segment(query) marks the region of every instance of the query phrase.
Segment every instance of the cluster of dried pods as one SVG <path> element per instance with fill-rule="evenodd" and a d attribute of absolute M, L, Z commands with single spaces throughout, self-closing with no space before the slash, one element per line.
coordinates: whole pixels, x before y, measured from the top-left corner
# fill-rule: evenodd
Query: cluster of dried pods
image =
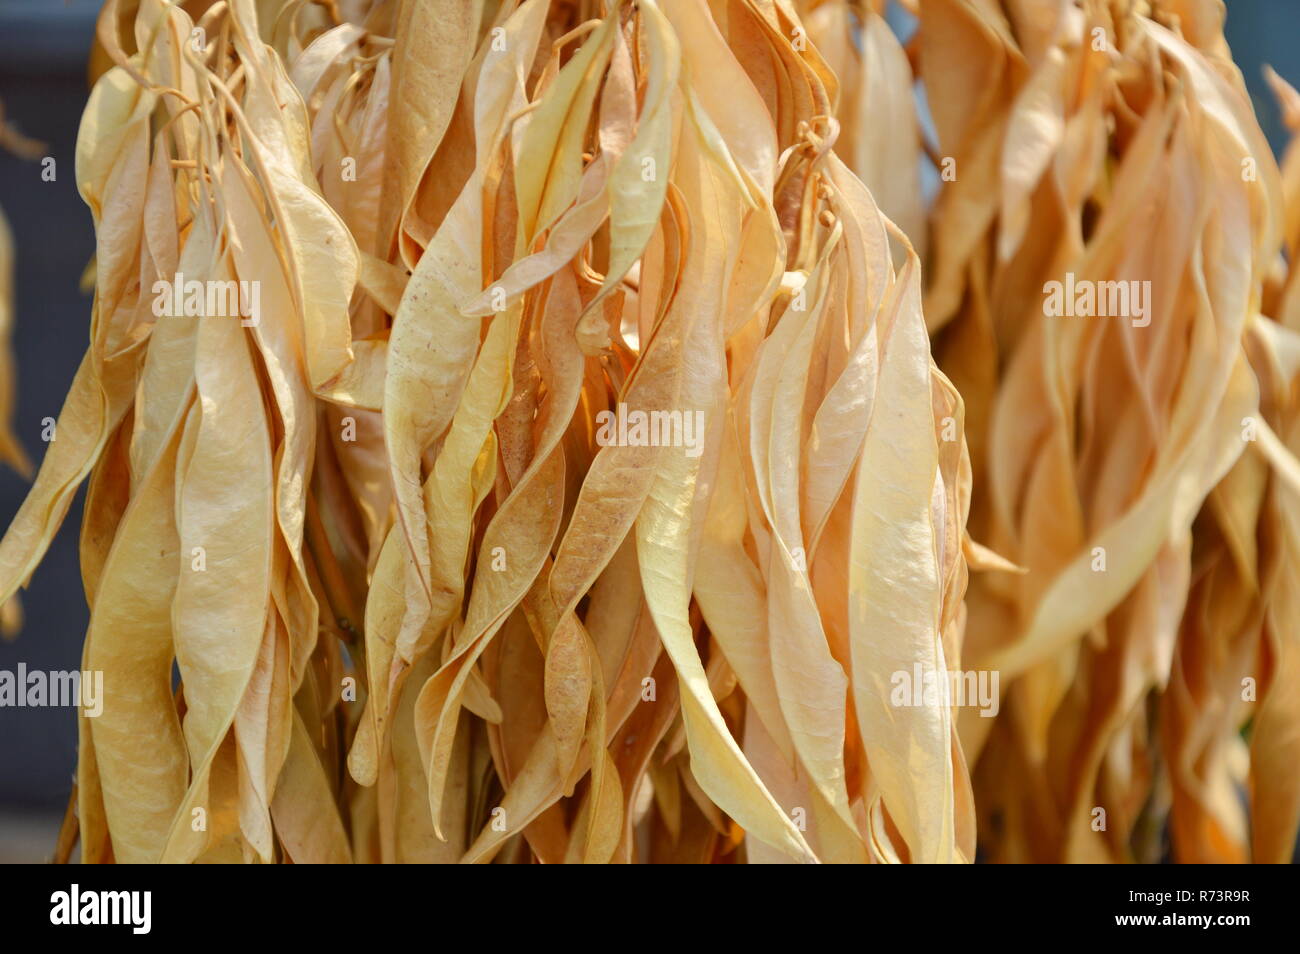
<path fill-rule="evenodd" d="M 91 615 L 82 668 L 105 674 L 102 713 L 80 716 L 77 786 L 61 846 L 90 862 L 947 862 L 988 861 L 1156 860 L 1166 828 L 1177 860 L 1285 860 L 1300 818 L 1300 697 L 1284 688 L 1300 676 L 1300 283 L 1282 259 L 1300 244 L 1300 152 L 1274 163 L 1225 44 L 1217 0 L 910 0 L 919 27 L 901 44 L 876 0 L 108 0 L 99 22 L 94 84 L 77 144 L 77 180 L 97 229 L 92 337 L 32 490 L 0 545 L 0 600 L 27 582 L 87 478 L 81 557 Z M 1141 319 L 1052 317 L 1043 293 L 1064 277 L 1133 288 Z M 948 692 L 992 676 L 984 705 Z M 1287 116 L 1300 128 L 1300 96 L 1276 79 Z M 934 118 L 932 138 L 917 110 L 918 81 Z M 921 177 L 931 161 L 940 188 L 927 203 Z"/>

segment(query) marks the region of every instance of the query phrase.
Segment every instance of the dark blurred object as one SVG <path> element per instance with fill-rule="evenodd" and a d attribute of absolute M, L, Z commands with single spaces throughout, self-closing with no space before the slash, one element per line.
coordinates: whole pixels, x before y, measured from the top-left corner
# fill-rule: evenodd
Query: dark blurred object
<path fill-rule="evenodd" d="M 25 136 L 47 144 L 41 157 L 26 160 L 0 150 L 0 202 L 14 234 L 16 302 L 12 344 L 18 369 L 14 431 L 35 464 L 43 458 L 42 418 L 56 417 L 88 341 L 90 298 L 78 290 L 79 279 L 93 253 L 94 241 L 90 215 L 76 190 L 74 150 L 78 124 L 87 96 L 85 65 L 99 4 L 93 0 L 0 0 L 0 95 L 7 121 Z M 15 671 L 20 662 L 42 671 L 78 669 L 88 615 L 80 580 L 77 539 L 82 509 L 78 499 L 27 590 L 20 592 L 26 622 L 14 642 L 0 642 L 0 670 Z M 70 788 L 76 755 L 76 714 L 74 708 L 0 708 L 0 820 L 14 812 L 61 813 Z M 0 468 L 0 525 L 7 526 L 30 486 L 9 468 Z M 55 161 L 53 182 L 42 179 L 46 155 Z M 12 849 L 18 848 L 7 828 L 0 837 Z M 28 824 L 43 832 L 49 828 L 27 814 Z"/>
<path fill-rule="evenodd" d="M 0 0 L 0 62 L 6 72 L 31 76 L 63 73 L 84 76 L 96 18 L 101 6 L 100 0 Z"/>
<path fill-rule="evenodd" d="M 1269 64 L 1292 85 L 1300 87 L 1300 51 L 1295 40 L 1300 34 L 1300 4 L 1292 0 L 1228 0 L 1225 33 L 1233 54 L 1246 82 L 1258 120 L 1275 154 L 1279 155 L 1291 136 L 1283 125 L 1279 108 L 1263 77 L 1262 67 Z"/>

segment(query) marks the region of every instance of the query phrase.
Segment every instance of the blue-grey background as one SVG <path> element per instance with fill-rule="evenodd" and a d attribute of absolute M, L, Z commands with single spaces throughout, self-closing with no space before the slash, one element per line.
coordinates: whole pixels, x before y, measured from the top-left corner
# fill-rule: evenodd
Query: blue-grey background
<path fill-rule="evenodd" d="M 95 248 L 90 216 L 76 189 L 74 151 L 77 128 L 87 94 L 85 65 L 99 3 L 94 0 L 0 0 L 0 95 L 8 120 L 27 136 L 47 142 L 46 154 L 55 158 L 56 180 L 42 182 L 40 161 L 22 160 L 0 150 L 0 205 L 14 233 L 16 300 L 13 346 L 18 372 L 14 430 L 35 464 L 42 459 L 46 446 L 41 439 L 41 418 L 56 417 L 88 341 L 90 298 L 78 291 L 79 279 Z M 79 575 L 77 540 L 81 517 L 81 494 L 22 599 L 25 625 L 15 642 L 0 642 L 0 670 L 14 671 L 20 661 L 40 671 L 78 669 L 88 614 Z M 0 707 L 0 815 L 60 813 L 68 795 L 76 756 L 76 717 L 74 709 Z M 0 467 L 0 524 L 6 526 L 25 496 L 29 483 L 8 468 Z M 8 826 L 0 828 L 0 859 L 22 852 Z"/>
<path fill-rule="evenodd" d="M 16 251 L 16 328 L 12 339 L 18 372 L 15 430 L 35 462 L 46 450 L 40 438 L 41 418 L 56 417 L 87 342 L 90 301 L 77 287 L 94 247 L 90 216 L 76 191 L 73 146 L 86 95 L 85 66 L 98 0 L 0 0 L 0 98 L 11 121 L 26 135 L 44 141 L 57 164 L 56 181 L 41 181 L 41 163 L 21 160 L 0 151 L 0 203 L 14 231 Z M 74 710 L 0 708 L 0 860 L 37 859 L 53 844 L 50 835 L 66 802 L 75 764 L 76 722 Z M 22 661 L 32 670 L 76 670 L 88 615 L 80 580 L 77 552 L 81 494 L 22 598 L 26 624 L 15 643 L 0 642 L 0 670 L 15 670 Z M 1228 0 L 1228 39 L 1253 95 L 1260 120 L 1276 151 L 1287 141 L 1276 107 L 1261 77 L 1261 64 L 1268 63 L 1300 87 L 1300 3 L 1295 0 Z M 0 525 L 6 526 L 25 495 L 28 483 L 9 470 L 0 470 Z M 902 16 L 893 16 L 901 32 L 909 29 Z"/>

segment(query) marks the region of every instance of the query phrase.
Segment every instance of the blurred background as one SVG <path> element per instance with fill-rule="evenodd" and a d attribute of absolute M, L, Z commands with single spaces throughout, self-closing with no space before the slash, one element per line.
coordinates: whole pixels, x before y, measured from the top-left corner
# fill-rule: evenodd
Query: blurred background
<path fill-rule="evenodd" d="M 13 430 L 35 465 L 44 457 L 41 418 L 56 417 L 88 341 L 90 297 L 79 292 L 79 279 L 95 248 L 89 212 L 76 190 L 74 152 L 78 123 L 87 97 L 86 64 L 100 2 L 93 0 L 0 0 L 0 98 L 7 118 L 22 134 L 46 143 L 45 155 L 55 158 L 54 181 L 42 181 L 42 161 L 21 160 L 0 150 L 0 205 L 12 228 L 15 248 L 15 325 L 12 344 L 18 371 Z M 49 858 L 70 790 L 76 759 L 76 713 L 72 708 L 0 708 L 0 862 L 43 861 Z M 21 597 L 25 619 L 16 641 L 0 641 L 0 670 L 15 671 L 19 663 L 44 671 L 77 669 L 89 614 L 80 581 L 77 542 L 83 494 L 79 496 L 44 562 Z M 6 467 L 0 470 L 0 521 L 6 526 L 26 495 L 29 482 Z"/>
<path fill-rule="evenodd" d="M 0 204 L 14 233 L 16 304 L 13 346 L 18 374 L 14 431 L 36 464 L 44 456 L 41 419 L 56 417 L 88 340 L 90 297 L 79 291 L 79 280 L 95 249 L 90 214 L 77 193 L 74 163 L 76 132 L 87 95 L 86 66 L 100 0 L 0 0 L 0 97 L 7 119 L 24 135 L 46 143 L 44 155 L 55 159 L 54 181 L 42 180 L 42 161 L 23 160 L 0 151 Z M 69 794 L 76 760 L 76 717 L 73 708 L 0 708 L 0 863 L 48 860 Z M 79 493 L 66 521 L 21 599 L 26 620 L 16 641 L 0 641 L 0 670 L 15 671 L 20 663 L 39 671 L 78 669 L 88 615 L 80 578 L 77 550 L 83 493 Z M 1261 67 L 1266 63 L 1300 87 L 1300 3 L 1295 0 L 1228 0 L 1227 36 L 1250 89 L 1261 124 L 1277 152 L 1287 141 L 1278 110 L 1262 79 Z M 0 469 L 0 526 L 6 526 L 22 501 L 29 484 L 9 469 Z M 890 19 L 903 37 L 911 32 L 907 17 L 895 8 Z"/>

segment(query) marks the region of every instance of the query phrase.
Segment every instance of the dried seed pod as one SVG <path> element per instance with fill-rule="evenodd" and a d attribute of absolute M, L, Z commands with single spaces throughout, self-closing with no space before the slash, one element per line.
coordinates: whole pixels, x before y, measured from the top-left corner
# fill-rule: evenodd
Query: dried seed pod
<path fill-rule="evenodd" d="M 76 817 L 85 861 L 612 863 L 956 862 L 990 860 L 1144 859 L 1170 793 L 1174 851 L 1181 860 L 1281 860 L 1296 830 L 1292 705 L 1281 691 L 1296 663 L 1286 631 L 1299 546 L 1293 275 L 1274 261 L 1296 245 L 1294 162 L 1272 163 L 1209 5 L 920 0 L 920 34 L 900 44 L 877 3 L 648 0 L 369 1 L 108 2 L 99 25 L 94 86 L 77 143 L 77 180 L 97 227 L 90 344 L 31 492 L 0 545 L 0 599 L 10 598 L 39 562 L 81 482 L 89 481 L 80 555 L 91 615 L 83 666 L 106 674 L 103 713 L 81 715 Z M 926 228 L 914 73 L 933 108 L 941 186 Z M 1243 416 L 1260 422 L 1258 449 L 1234 436 Z M 1234 794 L 1253 785 L 1250 833 Z M 1237 730 L 1254 713 L 1249 768 Z M 1255 701 L 1235 694 L 1243 673 L 1258 680 Z M 1128 306 L 1101 319 L 1097 291 Z"/>
<path fill-rule="evenodd" d="M 1157 745 L 1166 744 L 1173 789 L 1175 852 L 1187 860 L 1241 860 L 1246 854 L 1245 824 L 1232 793 L 1246 776 L 1225 750 L 1245 711 L 1221 682 L 1253 661 L 1261 610 L 1253 574 L 1193 546 L 1192 523 L 1223 522 L 1229 541 L 1254 522 L 1266 477 L 1240 433 L 1242 419 L 1259 415 L 1260 397 L 1249 359 L 1261 290 L 1279 247 L 1282 184 L 1221 35 L 1221 18 L 1206 5 L 1155 2 L 1147 8 L 1044 2 L 994 5 L 937 0 L 920 3 L 920 72 L 934 116 L 941 156 L 952 159 L 955 176 L 945 177 L 932 214 L 932 266 L 925 304 L 939 362 L 968 401 L 976 486 L 970 525 L 974 536 L 1027 572 L 981 574 L 972 583 L 966 647 L 972 665 L 998 669 L 1008 690 L 999 720 L 963 722 L 963 742 L 978 761 L 976 793 L 989 860 L 1153 860 L 1148 834 L 1164 825 Z"/>

